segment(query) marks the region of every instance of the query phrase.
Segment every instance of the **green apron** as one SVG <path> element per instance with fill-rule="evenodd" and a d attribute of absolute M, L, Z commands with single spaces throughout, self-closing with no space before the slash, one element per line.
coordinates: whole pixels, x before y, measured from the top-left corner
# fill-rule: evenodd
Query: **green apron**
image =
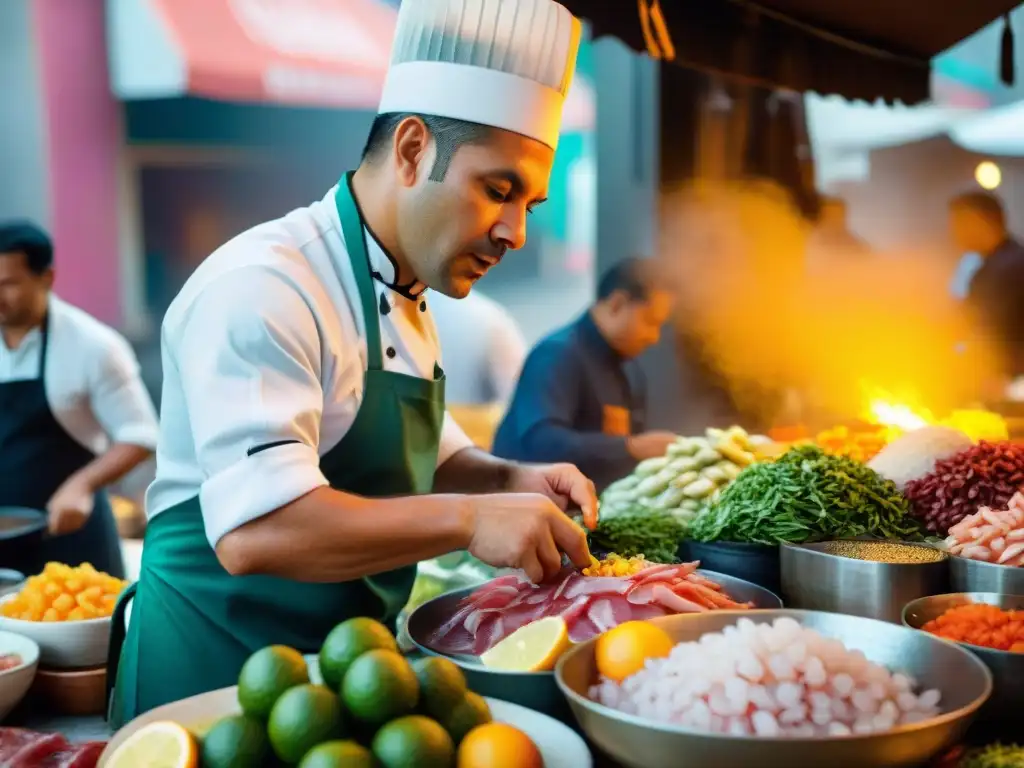
<path fill-rule="evenodd" d="M 242 665 L 251 653 L 270 644 L 282 644 L 315 654 L 331 628 L 348 617 L 365 616 L 392 623 L 408 600 L 416 574 L 415 566 L 340 584 L 307 583 L 263 575 L 231 576 L 221 565 L 207 540 L 198 496 L 156 515 L 147 531 L 139 581 L 133 587 L 132 619 L 125 638 L 124 611 L 132 593 L 125 592 L 113 617 L 108 679 L 114 686 L 109 718 L 115 728 L 164 703 L 235 684 Z M 353 425 L 338 445 L 320 458 L 320 467 L 333 489 L 371 497 L 424 494 L 432 489 L 444 412 L 444 375 L 436 364 L 433 381 L 383 370 L 378 309 L 366 248 L 363 224 L 351 192 L 349 175 L 338 184 L 336 203 L 359 292 L 365 327 L 368 361 L 363 398 Z"/>

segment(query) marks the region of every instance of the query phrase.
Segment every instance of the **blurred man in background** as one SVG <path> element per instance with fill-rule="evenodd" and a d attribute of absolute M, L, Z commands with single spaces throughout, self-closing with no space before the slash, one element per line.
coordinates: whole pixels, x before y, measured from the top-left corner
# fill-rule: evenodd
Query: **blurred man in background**
<path fill-rule="evenodd" d="M 47 234 L 30 223 L 19 222 L 0 226 L 0 383 L 0 505 L 46 510 L 51 534 L 38 555 L 38 568 L 49 560 L 75 565 L 85 562 L 116 577 L 124 575 L 119 535 L 105 489 L 152 455 L 158 436 L 157 415 L 140 377 L 138 362 L 128 343 L 117 332 L 53 295 L 53 247 Z"/>
<path fill-rule="evenodd" d="M 997 352 L 1002 360 L 997 387 L 1005 397 L 1005 388 L 1011 381 L 1024 375 L 1024 246 L 1010 234 L 1003 205 L 996 196 L 983 192 L 969 192 L 956 197 L 951 201 L 949 211 L 950 234 L 958 250 L 980 254 L 983 261 L 970 282 L 967 295 L 967 303 L 982 341 Z"/>
<path fill-rule="evenodd" d="M 526 462 L 570 462 L 592 479 L 599 491 L 615 480 L 631 472 L 640 460 L 662 455 L 676 436 L 669 432 L 646 432 L 646 389 L 639 367 L 631 362 L 658 341 L 673 306 L 670 294 L 658 288 L 647 261 L 631 259 L 618 263 L 601 278 L 596 303 L 583 317 L 543 339 L 528 355 L 512 403 L 495 437 L 493 449 L 496 456 Z"/>

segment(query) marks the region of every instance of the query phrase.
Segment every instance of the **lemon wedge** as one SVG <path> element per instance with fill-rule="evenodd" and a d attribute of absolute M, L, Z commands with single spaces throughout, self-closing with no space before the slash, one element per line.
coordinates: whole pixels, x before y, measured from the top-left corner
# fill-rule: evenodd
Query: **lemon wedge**
<path fill-rule="evenodd" d="M 159 721 L 144 726 L 118 747 L 106 763 L 107 768 L 196 768 L 198 761 L 198 750 L 195 739 L 187 729 L 177 723 L 168 721 Z"/>
<path fill-rule="evenodd" d="M 551 670 L 564 652 L 570 647 L 571 643 L 566 623 L 560 616 L 543 618 L 523 626 L 495 645 L 481 656 L 481 662 L 490 669 L 514 672 L 535 672 Z"/>

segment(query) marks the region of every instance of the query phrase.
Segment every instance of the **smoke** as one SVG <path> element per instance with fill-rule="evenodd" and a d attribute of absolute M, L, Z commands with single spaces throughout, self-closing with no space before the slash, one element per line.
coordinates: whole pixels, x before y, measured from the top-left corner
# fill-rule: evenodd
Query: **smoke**
<path fill-rule="evenodd" d="M 948 264 L 928 254 L 850 254 L 837 247 L 809 270 L 807 256 L 811 228 L 782 189 L 761 181 L 710 185 L 695 184 L 663 196 L 660 266 L 678 297 L 677 330 L 701 349 L 708 365 L 722 377 L 741 410 L 778 423 L 781 414 L 764 412 L 772 401 L 765 392 L 798 392 L 804 418 L 848 419 L 863 415 L 869 398 L 880 393 L 939 412 L 971 402 L 993 367 L 991 354 L 975 346 L 965 355 L 962 342 L 969 337 L 962 310 L 948 295 Z"/>

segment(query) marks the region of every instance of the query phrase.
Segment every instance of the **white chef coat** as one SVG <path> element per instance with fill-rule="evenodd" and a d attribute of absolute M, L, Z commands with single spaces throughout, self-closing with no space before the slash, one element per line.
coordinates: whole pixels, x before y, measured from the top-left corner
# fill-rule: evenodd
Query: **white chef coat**
<path fill-rule="evenodd" d="M 51 293 L 48 304 L 48 348 L 43 380 L 48 403 L 55 420 L 71 437 L 93 453 L 102 454 L 113 443 L 128 443 L 151 449 L 156 447 L 158 432 L 156 411 L 141 379 L 138 361 L 130 345 L 120 334 L 78 308 L 63 301 Z M 38 378 L 42 339 L 41 328 L 30 330 L 16 348 L 10 349 L 0 341 L 0 383 Z"/>
<path fill-rule="evenodd" d="M 170 306 L 162 326 L 163 391 L 156 478 L 146 494 L 149 519 L 198 494 L 211 547 L 232 530 L 277 509 L 328 483 L 319 468 L 319 459 L 341 441 L 353 423 L 362 399 L 367 360 L 363 317 L 355 278 L 345 245 L 332 189 L 321 201 L 244 232 L 217 250 L 198 267 Z M 432 379 L 435 363 L 440 363 L 440 347 L 422 284 L 395 287 L 396 265 L 367 231 L 366 242 L 377 295 L 384 369 Z M 473 443 L 446 413 L 437 465 Z M 428 317 L 426 338 L 394 306 L 413 300 Z"/>
<path fill-rule="evenodd" d="M 513 393 L 528 351 L 526 343 L 512 316 L 501 304 L 475 290 L 463 299 L 455 299 L 442 295 L 431 296 L 431 306 L 441 343 L 446 352 L 446 400 L 451 404 L 468 405 L 506 404 Z"/>

